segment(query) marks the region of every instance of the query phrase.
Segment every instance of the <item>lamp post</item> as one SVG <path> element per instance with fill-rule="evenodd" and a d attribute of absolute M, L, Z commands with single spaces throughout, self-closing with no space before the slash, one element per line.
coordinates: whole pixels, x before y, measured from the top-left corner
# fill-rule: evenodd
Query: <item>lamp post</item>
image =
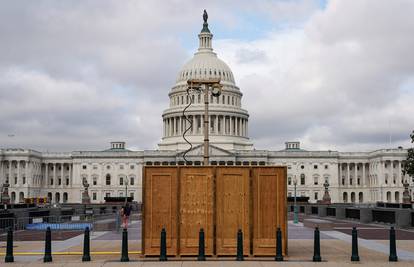
<path fill-rule="evenodd" d="M 293 182 L 294 186 L 294 220 L 294 224 L 297 224 L 298 222 L 298 214 L 297 199 L 296 200 L 297 195 L 296 188 L 297 184 L 297 180 L 295 175 Z"/>
<path fill-rule="evenodd" d="M 213 96 L 218 97 L 221 93 L 222 86 L 220 83 L 220 79 L 191 79 L 187 81 L 189 88 L 194 90 L 203 91 L 204 95 L 204 158 L 203 162 L 204 166 L 209 165 L 209 92 L 210 90 Z"/>
<path fill-rule="evenodd" d="M 125 178 L 125 206 L 127 203 L 127 193 L 128 183 L 128 179 L 126 175 Z"/>

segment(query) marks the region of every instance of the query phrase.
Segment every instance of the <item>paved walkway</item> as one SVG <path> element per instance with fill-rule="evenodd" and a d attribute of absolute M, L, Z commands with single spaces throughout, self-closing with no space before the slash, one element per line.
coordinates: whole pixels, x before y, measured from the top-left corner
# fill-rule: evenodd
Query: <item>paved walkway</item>
<path fill-rule="evenodd" d="M 383 236 L 388 231 L 387 227 L 375 225 L 365 225 L 352 222 L 335 221 L 335 227 L 330 231 L 321 231 L 321 245 L 322 263 L 315 263 L 311 261 L 313 254 L 313 229 L 304 227 L 302 223 L 294 224 L 289 220 L 288 227 L 288 255 L 282 265 L 293 266 L 309 266 L 313 265 L 324 266 L 348 266 L 356 264 L 350 262 L 351 248 L 351 237 L 348 233 L 352 226 L 357 225 L 358 229 L 368 229 L 372 232 L 364 238 L 359 237 L 359 253 L 361 260 L 360 264 L 377 267 L 384 266 L 414 266 L 414 240 L 398 240 L 397 245 L 400 262 L 394 263 L 388 263 L 388 257 L 389 249 L 387 240 L 377 240 L 375 233 L 379 233 Z M 158 262 L 157 258 L 147 259 L 136 253 L 141 249 L 141 221 L 131 223 L 129 230 L 129 250 L 136 252 L 129 255 L 131 262 L 127 263 L 119 263 L 120 257 L 119 253 L 121 244 L 121 232 L 91 232 L 91 252 L 101 251 L 114 253 L 102 255 L 92 254 L 92 262 L 86 263 L 81 263 L 81 255 L 53 255 L 53 263 L 48 263 L 47 266 L 63 266 L 67 267 L 83 265 L 88 266 L 125 266 L 129 265 L 138 266 L 245 266 L 253 267 L 278 266 L 282 263 L 273 262 L 271 258 L 248 258 L 243 262 L 234 262 L 234 257 L 224 258 L 210 258 L 205 262 L 196 262 L 194 258 L 185 258 L 177 259 L 169 258 L 168 262 Z M 52 241 L 53 252 L 82 252 L 83 240 L 83 234 L 63 241 Z M 44 266 L 42 262 L 43 254 L 34 256 L 15 256 L 15 262 L 9 266 Z M 38 252 L 42 253 L 44 248 L 44 241 L 22 242 L 15 242 L 15 252 L 24 251 Z M 1 241 L 0 253 L 5 253 L 5 243 Z M 10 265 L 1 263 L 2 267 Z"/>

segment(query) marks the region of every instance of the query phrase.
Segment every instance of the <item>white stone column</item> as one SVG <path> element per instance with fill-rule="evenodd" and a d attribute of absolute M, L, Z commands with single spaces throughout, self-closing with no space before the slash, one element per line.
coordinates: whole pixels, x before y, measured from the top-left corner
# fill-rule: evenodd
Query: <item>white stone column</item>
<path fill-rule="evenodd" d="M 365 167 L 365 163 L 363 163 L 362 166 L 362 184 L 365 188 L 366 182 L 366 180 L 365 182 L 366 178 Z"/>
<path fill-rule="evenodd" d="M 217 134 L 219 134 L 218 129 L 218 123 L 219 117 L 217 114 L 215 117 L 215 125 L 214 130 L 215 128 L 215 134 L 219 135 Z"/>
<path fill-rule="evenodd" d="M 358 174 L 357 167 L 358 163 L 354 163 L 354 176 L 355 176 L 354 180 L 355 178 L 354 182 L 354 186 L 358 186 Z M 357 196 L 356 197 L 357 199 Z"/>
<path fill-rule="evenodd" d="M 230 126 L 229 127 L 230 131 L 230 135 L 233 135 L 233 119 L 232 118 L 234 117 L 230 116 L 229 119 Z"/>
<path fill-rule="evenodd" d="M 339 187 L 343 186 L 342 185 L 342 163 L 338 163 L 338 173 L 339 177 L 338 182 Z"/>
<path fill-rule="evenodd" d="M 45 179 L 44 185 L 49 185 L 49 172 L 48 174 L 49 168 L 48 163 L 46 163 L 45 166 L 45 177 L 44 181 Z"/>
<path fill-rule="evenodd" d="M 69 178 L 69 185 L 72 186 L 72 179 L 73 181 L 72 175 L 73 177 L 72 172 L 73 168 L 72 164 L 69 164 L 69 170 L 68 174 Z"/>
<path fill-rule="evenodd" d="M 65 182 L 64 179 L 64 163 L 62 163 L 61 166 L 61 185 L 60 185 L 62 188 Z"/>
<path fill-rule="evenodd" d="M 345 183 L 348 187 L 350 183 L 350 169 L 348 161 L 346 164 L 347 164 L 347 174 Z"/>
<path fill-rule="evenodd" d="M 23 184 L 21 179 L 20 166 L 20 160 L 18 160 L 17 163 L 17 185 Z M 27 170 L 27 165 L 26 168 Z"/>
<path fill-rule="evenodd" d="M 13 184 L 14 186 L 14 178 L 12 178 L 12 171 L 13 165 L 11 160 L 9 160 L 9 184 L 11 185 Z"/>
<path fill-rule="evenodd" d="M 56 187 L 57 180 L 56 182 L 57 177 L 57 173 L 56 169 L 57 165 L 56 163 L 53 163 L 53 187 Z"/>
<path fill-rule="evenodd" d="M 402 172 L 401 165 L 401 161 L 398 161 L 398 173 L 397 177 L 398 181 L 398 185 L 400 185 L 401 187 L 402 183 L 401 184 L 402 176 Z"/>

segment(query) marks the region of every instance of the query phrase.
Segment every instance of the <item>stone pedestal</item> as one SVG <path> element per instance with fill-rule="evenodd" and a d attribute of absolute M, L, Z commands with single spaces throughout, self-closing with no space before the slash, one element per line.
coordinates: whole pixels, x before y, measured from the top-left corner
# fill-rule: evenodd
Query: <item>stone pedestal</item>
<path fill-rule="evenodd" d="M 401 227 L 407 227 L 411 225 L 411 210 L 407 209 L 400 209 L 395 211 L 395 222 L 396 226 Z"/>
<path fill-rule="evenodd" d="M 319 205 L 318 208 L 318 216 L 321 217 L 326 217 L 327 215 L 327 206 L 323 205 Z"/>
<path fill-rule="evenodd" d="M 90 204 L 90 197 L 87 190 L 86 189 L 83 193 L 82 191 L 82 204 Z"/>
<path fill-rule="evenodd" d="M 345 207 L 337 207 L 336 210 L 336 216 L 334 216 L 338 219 L 345 219 L 346 216 Z"/>
<path fill-rule="evenodd" d="M 360 211 L 360 222 L 363 223 L 371 223 L 373 218 L 372 215 L 372 209 L 366 208 L 361 208 Z"/>
<path fill-rule="evenodd" d="M 406 180 L 404 184 L 403 183 L 404 189 L 402 201 L 403 204 L 411 204 L 411 197 L 408 189 L 409 185 L 407 182 Z"/>
<path fill-rule="evenodd" d="M 305 215 L 312 215 L 312 206 L 308 205 L 306 205 L 305 208 Z"/>

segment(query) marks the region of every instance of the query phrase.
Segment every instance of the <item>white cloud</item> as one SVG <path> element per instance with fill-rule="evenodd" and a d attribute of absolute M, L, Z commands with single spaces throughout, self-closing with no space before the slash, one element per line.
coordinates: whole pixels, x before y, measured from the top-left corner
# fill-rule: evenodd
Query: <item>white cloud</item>
<path fill-rule="evenodd" d="M 240 31 L 246 28 L 262 31 L 261 24 L 251 17 L 273 22 L 274 27 L 262 38 L 253 40 L 249 37 L 238 39 L 214 39 L 213 45 L 217 54 L 229 64 L 244 95 L 243 104 L 250 112 L 250 133 L 257 148 L 280 149 L 286 140 L 301 140 L 306 148 L 351 150 L 374 149 L 386 146 L 391 135 L 392 146 L 408 145 L 408 135 L 414 127 L 411 116 L 414 112 L 414 53 L 413 19 L 414 2 L 407 0 L 385 1 L 329 1 L 325 10 L 319 10 L 319 1 L 211 1 L 207 3 L 195 1 L 114 1 L 60 1 L 12 2 L 3 5 L 0 11 L 0 36 L 8 36 L 0 41 L 0 146 L 28 147 L 43 150 L 104 149 L 112 138 L 126 140 L 131 147 L 142 149 L 154 149 L 162 134 L 161 114 L 168 104 L 168 92 L 173 84 L 179 69 L 192 53 L 184 48 L 197 45 L 196 35 L 201 27 L 201 13 L 204 8 L 208 9 L 213 32 Z"/>
<path fill-rule="evenodd" d="M 408 145 L 408 135 L 414 127 L 414 122 L 411 118 L 414 110 L 414 87 L 408 88 L 411 83 L 407 82 L 414 73 L 414 54 L 410 53 L 414 45 L 414 37 L 411 33 L 414 29 L 414 22 L 410 19 L 414 9 L 414 3 L 409 1 L 330 1 L 326 10 L 318 12 L 305 24 L 304 29 L 286 30 L 270 34 L 265 38 L 248 42 L 237 40 L 226 40 L 219 42 L 218 49 L 235 73 L 239 85 L 245 94 L 244 102 L 251 115 L 250 125 L 257 144 L 260 148 L 281 148 L 284 141 L 294 139 L 302 140 L 310 149 L 332 149 L 349 150 L 372 149 L 389 146 L 388 141 L 391 135 L 392 145 Z M 240 54 L 249 49 L 260 51 L 267 60 L 244 62 Z"/>

